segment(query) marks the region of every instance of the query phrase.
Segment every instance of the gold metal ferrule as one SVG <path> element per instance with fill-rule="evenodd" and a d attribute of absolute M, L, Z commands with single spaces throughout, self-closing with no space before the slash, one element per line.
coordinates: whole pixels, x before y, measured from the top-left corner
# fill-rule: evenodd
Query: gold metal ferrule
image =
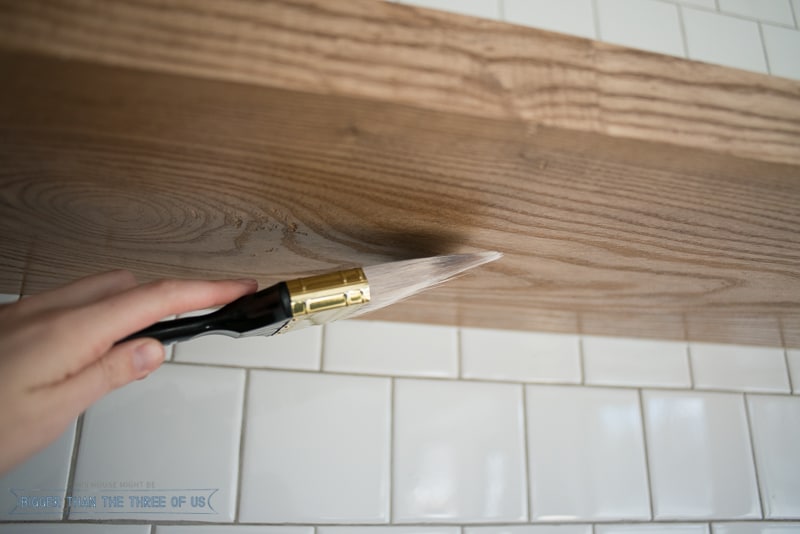
<path fill-rule="evenodd" d="M 293 280 L 286 282 L 290 295 L 293 318 L 277 333 L 283 333 L 287 331 L 317 324 L 322 324 L 349 316 L 358 308 L 370 301 L 370 288 L 364 271 L 360 268 L 346 270 Z"/>

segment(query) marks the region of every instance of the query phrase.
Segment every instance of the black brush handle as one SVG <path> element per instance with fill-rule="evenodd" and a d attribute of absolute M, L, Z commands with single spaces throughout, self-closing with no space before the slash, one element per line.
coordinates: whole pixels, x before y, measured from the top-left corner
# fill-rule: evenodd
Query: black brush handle
<path fill-rule="evenodd" d="M 118 343 L 140 338 L 154 338 L 166 344 L 187 340 L 203 334 L 221 334 L 235 337 L 258 330 L 257 334 L 268 336 L 275 333 L 292 318 L 291 301 L 289 291 L 285 283 L 281 282 L 252 294 L 241 297 L 218 310 L 204 315 L 159 322 L 132 334 L 121 340 Z"/>

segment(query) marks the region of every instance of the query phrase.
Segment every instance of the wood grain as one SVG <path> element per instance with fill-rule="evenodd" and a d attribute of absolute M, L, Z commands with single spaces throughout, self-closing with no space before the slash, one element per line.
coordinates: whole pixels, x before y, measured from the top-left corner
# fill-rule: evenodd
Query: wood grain
<path fill-rule="evenodd" d="M 0 248 L 9 279 L 24 264 L 26 292 L 34 292 L 83 274 L 116 267 L 132 268 L 142 279 L 166 276 L 193 277 L 256 276 L 263 284 L 307 272 L 435 253 L 498 249 L 507 255 L 498 263 L 373 317 L 466 325 L 772 344 L 775 325 L 796 323 L 800 305 L 800 167 L 721 155 L 715 152 L 503 120 L 484 118 L 351 97 L 315 94 L 0 51 L 0 71 L 5 77 L 0 97 Z"/>
<path fill-rule="evenodd" d="M 374 0 L 118 0 L 0 0 L 0 46 L 139 68 L 326 94 L 364 97 L 438 110 L 705 149 L 760 160 L 800 164 L 800 83 L 531 29 Z"/>

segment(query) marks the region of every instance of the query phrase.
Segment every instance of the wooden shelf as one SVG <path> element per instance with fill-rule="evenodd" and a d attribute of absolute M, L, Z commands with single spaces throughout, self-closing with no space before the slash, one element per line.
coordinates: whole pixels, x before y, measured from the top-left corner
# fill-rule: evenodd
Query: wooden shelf
<path fill-rule="evenodd" d="M 264 283 L 341 266 L 459 251 L 499 250 L 507 254 L 501 262 L 371 317 L 464 325 L 800 346 L 800 83 L 625 49 L 551 33 L 375 1 L 173 2 L 172 9 L 144 0 L 125 2 L 0 2 L 0 70 L 5 76 L 0 92 L 0 164 L 3 209 L 0 215 L 0 290 L 34 292 L 100 269 L 127 267 L 143 278 L 255 276 Z"/>

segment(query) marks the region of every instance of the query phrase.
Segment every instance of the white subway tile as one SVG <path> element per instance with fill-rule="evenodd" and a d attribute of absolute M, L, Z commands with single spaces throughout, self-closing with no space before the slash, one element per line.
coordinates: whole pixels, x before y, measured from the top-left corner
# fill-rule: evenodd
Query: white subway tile
<path fill-rule="evenodd" d="M 684 57 L 684 52 L 677 6 L 656 0 L 597 0 L 597 5 L 601 40 L 617 44 L 659 53 Z"/>
<path fill-rule="evenodd" d="M 563 386 L 526 386 L 528 447 L 531 488 L 532 519 L 544 521 L 628 520 L 646 520 L 650 518 L 642 423 L 637 391 Z"/>
<path fill-rule="evenodd" d="M 235 505 L 244 382 L 244 370 L 165 364 L 144 380 L 137 381 L 109 394 L 86 412 L 79 447 L 74 481 L 76 488 L 84 488 L 80 495 L 98 495 L 92 488 L 98 483 L 127 484 L 131 481 L 142 484 L 141 490 L 152 482 L 154 494 L 176 488 L 186 488 L 185 496 L 207 497 L 213 491 L 208 504 L 185 512 L 190 507 L 172 508 L 167 498 L 167 508 L 133 508 L 128 502 L 129 496 L 142 495 L 143 491 L 120 491 L 126 504 L 121 510 L 105 507 L 81 513 L 70 512 L 70 519 L 201 520 L 205 522 L 228 522 L 233 520 Z"/>
<path fill-rule="evenodd" d="M 645 524 L 600 525 L 596 525 L 594 534 L 709 534 L 709 529 L 707 524 L 683 524 L 679 523 Z"/>
<path fill-rule="evenodd" d="M 508 22 L 553 31 L 589 38 L 596 38 L 592 0 L 561 0 L 557 2 L 550 0 L 504 0 L 504 20 Z"/>
<path fill-rule="evenodd" d="M 521 386 L 500 384 L 414 380 L 401 380 L 395 382 L 394 420 L 393 517 L 394 522 L 485 522 L 524 521 L 527 517 L 527 499 L 525 487 L 524 428 Z"/>
<path fill-rule="evenodd" d="M 748 399 L 751 429 L 765 518 L 772 519 L 799 518 L 800 512 L 800 398 L 795 397 L 750 395 Z"/>
<path fill-rule="evenodd" d="M 758 72 L 767 73 L 767 69 L 757 23 L 725 15 L 689 8 L 682 9 L 688 47 L 688 55 L 690 59 Z"/>
<path fill-rule="evenodd" d="M 212 364 L 218 364 L 248 367 L 264 367 L 301 370 L 320 370 L 322 327 L 311 327 L 292 332 L 266 337 L 261 336 L 234 338 L 222 335 L 206 335 L 193 340 L 175 344 L 173 351 L 175 361 Z M 203 310 L 181 315 L 181 317 L 189 317 L 207 313 L 211 310 Z"/>
<path fill-rule="evenodd" d="M 681 342 L 588 336 L 583 338 L 584 368 L 586 384 L 658 387 L 690 387 L 691 383 L 688 362 L 687 343 Z"/>
<path fill-rule="evenodd" d="M 383 374 L 403 376 L 456 377 L 458 372 L 457 340 L 458 330 L 454 327 L 372 321 L 342 321 L 326 325 L 323 361 L 323 370 L 356 373 Z"/>
<path fill-rule="evenodd" d="M 0 304 L 4 304 L 16 302 L 18 299 L 19 301 L 19 295 L 15 294 L 0 294 Z"/>
<path fill-rule="evenodd" d="M 412 5 L 420 7 L 445 11 L 471 16 L 490 19 L 499 19 L 499 0 L 460 0 L 456 1 L 450 0 L 395 0 L 396 3 L 403 4 Z"/>
<path fill-rule="evenodd" d="M 460 527 L 446 527 L 424 526 L 419 527 L 405 526 L 368 526 L 364 527 L 342 526 L 324 526 L 317 528 L 317 534 L 460 534 Z"/>
<path fill-rule="evenodd" d="M 122 525 L 100 524 L 79 524 L 57 523 L 22 523 L 18 524 L 10 523 L 0 525 L 0 531 L 3 534 L 150 534 L 151 525 Z"/>
<path fill-rule="evenodd" d="M 715 0 L 678 0 L 680 3 L 693 6 L 710 9 L 712 10 L 716 10 L 716 4 Z"/>
<path fill-rule="evenodd" d="M 230 525 L 156 525 L 154 534 L 314 534 L 314 527 L 310 526 L 264 526 Z"/>
<path fill-rule="evenodd" d="M 793 387 L 793 392 L 796 394 L 800 394 L 800 349 L 787 349 L 787 359 Z"/>
<path fill-rule="evenodd" d="M 789 0 L 719 0 L 719 7 L 721 11 L 753 18 L 763 21 L 794 26 L 794 20 Z"/>
<path fill-rule="evenodd" d="M 60 519 L 64 509 L 63 504 L 67 486 L 67 480 L 72 456 L 76 425 L 73 421 L 58 439 L 26 461 L 0 477 L 0 520 L 33 520 Z M 45 501 L 48 496 L 58 497 L 59 507 L 44 508 L 29 506 L 19 498 L 28 498 L 27 504 L 32 503 L 31 497 L 36 497 L 38 502 Z"/>
<path fill-rule="evenodd" d="M 746 346 L 704 343 L 691 343 L 690 348 L 692 369 L 695 388 L 702 389 L 738 390 L 752 392 L 790 392 L 783 348 Z"/>
<path fill-rule="evenodd" d="M 580 383 L 581 377 L 579 337 L 574 335 L 568 335 L 469 328 L 463 328 L 461 333 L 462 376 L 466 378 L 478 378 L 530 382 L 547 382 Z"/>
<path fill-rule="evenodd" d="M 643 396 L 654 516 L 655 520 L 734 518 L 760 518 L 760 509 L 751 449 L 742 395 L 735 394 L 691 392 L 644 391 Z"/>
<path fill-rule="evenodd" d="M 240 521 L 247 522 L 302 523 L 381 523 L 389 520 L 390 380 L 383 378 L 340 376 L 306 373 L 251 371 L 244 436 L 244 446 L 240 503 Z"/>
<path fill-rule="evenodd" d="M 800 30 L 784 28 L 763 24 L 762 28 L 765 45 L 768 57 L 771 74 L 788 78 L 800 79 Z"/>
<path fill-rule="evenodd" d="M 762 521 L 758 522 L 716 523 L 712 525 L 712 530 L 713 534 L 798 534 L 800 531 L 800 523 L 779 523 L 773 522 Z"/>
<path fill-rule="evenodd" d="M 494 526 L 472 527 L 464 527 L 464 534 L 592 534 L 592 525 L 568 524 L 554 524 L 552 525 L 506 525 Z"/>

